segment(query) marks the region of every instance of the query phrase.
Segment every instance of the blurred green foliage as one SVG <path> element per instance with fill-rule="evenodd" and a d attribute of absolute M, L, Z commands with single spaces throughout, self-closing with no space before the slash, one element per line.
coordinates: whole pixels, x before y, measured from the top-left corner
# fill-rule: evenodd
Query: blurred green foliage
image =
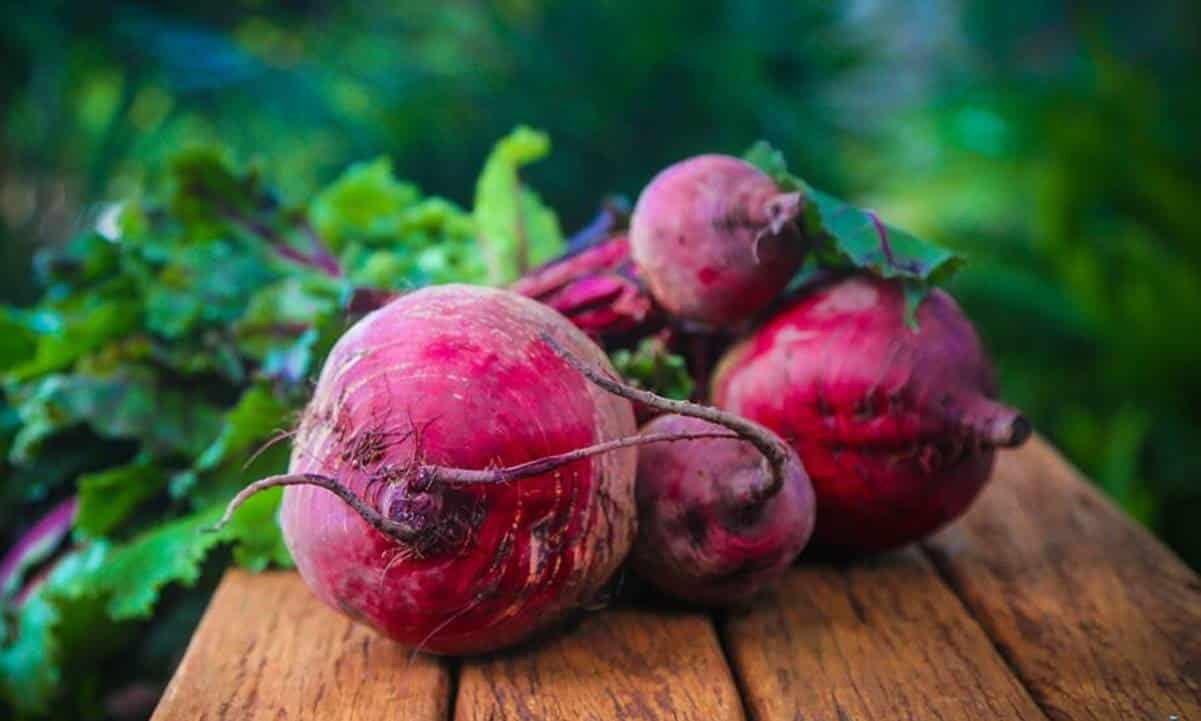
<path fill-rule="evenodd" d="M 872 178 L 870 193 L 888 218 L 964 252 L 970 260 L 950 286 L 985 334 L 998 359 L 1005 395 L 1032 416 L 1037 427 L 1129 512 L 1153 528 L 1194 567 L 1201 567 L 1201 378 L 1201 227 L 1196 217 L 1201 191 L 1201 95 L 1195 91 L 1196 68 L 1201 66 L 1201 5 L 1161 3 L 1137 7 L 1103 3 L 1070 12 L 1038 3 L 970 3 L 961 20 L 954 62 L 938 66 L 925 106 L 907 109 L 881 133 L 880 153 L 862 164 Z"/>
<path fill-rule="evenodd" d="M 740 153 L 756 138 L 770 138 L 805 180 L 871 206 L 890 222 L 940 241 L 969 259 L 950 286 L 979 325 L 997 359 L 1005 393 L 1081 468 L 1194 566 L 1201 563 L 1201 386 L 1201 228 L 1194 217 L 1201 191 L 1201 97 L 1194 88 L 1201 61 L 1201 8 L 1190 2 L 1056 4 L 1037 0 L 862 0 L 843 6 L 820 2 L 654 1 L 355 2 L 107 3 L 48 0 L 7 8 L 0 30 L 0 291 L 8 301 L 29 304 L 42 294 L 34 278 L 86 288 L 113 268 L 102 236 L 78 232 L 120 223 L 136 237 L 161 222 L 129 210 L 161 201 L 143 194 L 165 176 L 213 180 L 211 158 L 171 170 L 166 160 L 192 144 L 219 144 L 279 186 L 270 208 L 308 207 L 307 218 L 359 284 L 392 285 L 488 275 L 484 260 L 466 241 L 480 228 L 493 258 L 512 257 L 504 208 L 524 208 L 537 230 L 524 251 L 537 260 L 589 217 L 607 193 L 634 195 L 657 170 L 680 157 L 707 151 Z M 259 434 L 297 401 L 285 395 L 277 407 L 246 377 L 183 424 L 148 422 L 144 393 L 194 372 L 231 380 L 240 353 L 280 377 L 303 375 L 325 337 L 317 331 L 284 348 L 263 339 L 289 306 L 309 321 L 341 312 L 347 300 L 327 278 L 281 274 L 243 261 L 261 251 L 205 244 L 183 248 L 178 258 L 129 257 L 87 303 L 25 318 L 0 316 L 0 364 L 8 369 L 13 406 L 0 411 L 4 453 L 26 465 L 8 469 L 0 493 L 0 542 L 6 544 L 77 481 L 85 505 L 80 524 L 91 537 L 120 539 L 58 574 L 57 607 L 98 613 L 69 583 L 137 538 L 121 530 L 151 498 L 183 520 L 205 507 L 176 507 L 228 458 L 260 440 L 233 430 L 245 422 Z M 154 632 L 136 655 L 147 668 L 166 669 L 200 607 L 192 597 L 166 590 Z M 100 352 L 130 327 L 188 341 L 175 356 L 132 342 L 118 351 L 148 367 L 111 383 Z M 555 139 L 556 153 L 523 171 L 542 196 L 513 185 L 515 169 L 544 152 L 538 134 L 515 135 L 481 178 L 478 168 L 497 140 L 521 122 L 535 123 Z M 122 282 L 156 294 L 154 315 L 131 314 Z M 120 423 L 89 425 L 88 403 L 96 397 L 121 410 Z M 168 212 L 186 228 L 206 220 L 186 192 Z M 232 323 L 238 332 L 232 359 L 205 333 Z M 306 230 L 274 214 L 269 223 L 302 249 Z M 160 470 L 197 449 L 213 466 Z M 241 554 L 267 558 L 273 550 L 242 537 Z M 70 326 L 59 344 L 39 340 L 55 321 Z M 154 437 L 148 448 L 97 435 Z M 510 277 L 514 267 L 492 264 L 492 278 Z M 4 662 L 23 669 L 28 646 Z M 221 266 L 220 280 L 187 271 Z M 26 613 L 53 616 L 51 606 L 31 604 Z M 91 715 L 119 712 L 93 699 Z M 49 251 L 31 273 L 33 250 Z M 133 200 L 119 215 L 109 201 Z"/>
<path fill-rule="evenodd" d="M 291 563 L 274 518 L 280 493 L 256 497 L 221 529 L 214 528 L 228 500 L 250 479 L 286 471 L 286 432 L 303 406 L 325 353 L 351 322 L 390 295 L 412 287 L 454 281 L 481 283 L 521 264 L 521 253 L 553 256 L 564 250 L 555 216 L 520 179 L 518 168 L 550 150 L 545 134 L 520 126 L 488 155 L 471 213 L 395 178 L 386 159 L 352 166 L 305 204 L 284 204 L 254 167 L 240 168 L 216 149 L 179 150 L 155 193 L 123 204 L 109 228 L 82 231 L 62 248 L 43 250 L 37 268 L 45 293 L 32 308 L 0 307 L 1 449 L 0 466 L 5 476 L 4 532 L 15 532 L 32 510 L 53 500 L 56 509 L 24 535 L 0 566 L 0 704 L 22 718 L 66 718 L 121 715 L 109 707 L 131 685 L 153 683 L 170 664 L 135 647 L 139 632 L 163 630 L 176 600 L 207 596 L 220 569 L 231 561 L 256 570 Z M 185 623 L 161 645 L 181 651 L 187 637 Z M 123 665 L 106 664 L 116 653 L 126 656 Z M 491 250 L 478 252 L 485 236 Z"/>

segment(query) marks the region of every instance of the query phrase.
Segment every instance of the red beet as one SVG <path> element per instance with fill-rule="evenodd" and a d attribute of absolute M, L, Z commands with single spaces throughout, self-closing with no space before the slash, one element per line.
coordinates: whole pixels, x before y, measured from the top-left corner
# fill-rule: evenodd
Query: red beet
<path fill-rule="evenodd" d="M 702 155 L 677 163 L 659 173 L 643 191 L 633 212 L 630 229 L 631 254 L 654 298 L 676 317 L 716 327 L 744 321 L 771 302 L 789 281 L 803 259 L 806 247 L 797 219 L 803 203 L 799 193 L 782 193 L 768 176 L 746 162 L 730 156 Z"/>
<path fill-rule="evenodd" d="M 633 553 L 634 567 L 653 584 L 672 596 L 707 605 L 727 605 L 742 602 L 781 573 L 806 545 L 814 524 L 814 493 L 797 456 L 778 436 L 758 424 L 718 409 L 666 398 L 624 384 L 562 352 L 563 357 L 594 383 L 613 393 L 668 414 L 648 423 L 641 437 L 679 441 L 643 446 L 639 455 L 637 490 L 640 531 Z"/>
<path fill-rule="evenodd" d="M 405 644 L 438 653 L 478 653 L 519 642 L 590 600 L 626 555 L 634 536 L 634 450 L 625 449 L 563 463 L 539 464 L 540 459 L 633 434 L 635 425 L 629 402 L 601 391 L 571 369 L 546 342 L 547 337 L 585 361 L 610 370 L 605 354 L 554 310 L 507 291 L 444 285 L 410 293 L 365 317 L 341 338 L 329 356 L 295 438 L 289 476 L 262 480 L 234 499 L 272 485 L 287 485 L 280 514 L 285 540 L 305 581 L 323 601 Z M 521 473 L 506 475 L 490 469 L 535 461 Z"/>
<path fill-rule="evenodd" d="M 533 270 L 509 287 L 515 292 L 535 299 L 557 310 L 592 337 L 611 337 L 646 328 L 655 320 L 656 308 L 637 278 L 637 272 L 630 256 L 627 235 L 619 233 L 597 244 Z"/>
<path fill-rule="evenodd" d="M 782 574 L 804 548 L 814 527 L 814 490 L 795 452 L 788 452 L 784 482 L 779 491 L 765 501 L 747 501 L 749 494 L 768 480 L 760 452 L 751 444 L 743 440 L 706 439 L 649 445 L 639 450 L 636 489 L 639 529 L 631 555 L 633 568 L 644 578 L 667 594 L 705 605 L 726 605 L 744 601 Z M 720 429 L 708 421 L 672 414 L 658 417 L 643 427 L 643 433 L 696 433 Z"/>
<path fill-rule="evenodd" d="M 990 475 L 995 447 L 1020 445 L 1030 433 L 1030 426 L 1018 412 L 993 400 L 998 393 L 994 373 L 974 330 L 953 299 L 941 290 L 933 290 L 917 310 L 918 331 L 904 324 L 905 299 L 899 282 L 855 276 L 818 286 L 728 353 L 715 374 L 712 399 L 718 406 L 755 420 L 777 432 L 796 449 L 816 489 L 819 511 L 814 541 L 840 552 L 874 551 L 899 546 L 923 537 L 959 515 L 968 507 Z"/>

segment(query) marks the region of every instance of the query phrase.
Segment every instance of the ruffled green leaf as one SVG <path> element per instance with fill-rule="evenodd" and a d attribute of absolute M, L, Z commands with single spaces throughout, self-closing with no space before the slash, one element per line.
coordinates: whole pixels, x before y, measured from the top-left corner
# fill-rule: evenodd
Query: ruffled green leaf
<path fill-rule="evenodd" d="M 310 209 L 310 217 L 319 234 L 336 250 L 340 250 L 353 238 L 374 236 L 404 211 L 419 201 L 420 193 L 414 185 L 397 180 L 393 174 L 390 159 L 380 158 L 373 161 L 350 166 L 338 179 L 315 198 Z"/>
<path fill-rule="evenodd" d="M 814 188 L 798 177 L 790 173 L 782 153 L 764 141 L 758 141 L 743 155 L 744 159 L 767 174 L 784 191 L 800 191 L 806 200 L 803 222 L 811 237 L 817 242 L 816 254 L 819 267 L 865 271 L 884 278 L 898 278 L 905 283 L 909 319 L 912 324 L 916 309 L 931 285 L 946 281 L 962 263 L 962 258 L 950 250 L 885 223 L 873 211 L 861 209 Z M 806 266 L 800 273 L 811 274 L 814 267 Z"/>
<path fill-rule="evenodd" d="M 561 252 L 564 242 L 557 218 L 553 211 L 542 203 L 538 195 L 523 184 L 519 172 L 522 167 L 546 156 L 551 148 L 547 134 L 520 125 L 495 146 L 477 183 L 473 213 L 481 246 L 487 257 L 489 282 L 499 285 L 513 281 L 530 267 L 546 262 Z"/>
<path fill-rule="evenodd" d="M 132 463 L 80 476 L 78 483 L 79 491 L 79 506 L 75 524 L 78 530 L 89 537 L 103 537 L 126 521 L 139 505 L 160 492 L 165 485 L 167 478 L 163 470 L 148 459 L 142 458 Z"/>
<path fill-rule="evenodd" d="M 27 324 L 19 320 L 16 312 L 6 308 L 0 308 L 0 372 L 4 372 L 29 360 L 37 350 L 37 337 Z"/>
<path fill-rule="evenodd" d="M 100 348 L 109 342 L 122 338 L 134 330 L 140 318 L 141 308 L 133 299 L 112 299 L 90 298 L 68 314 L 48 313 L 42 316 L 52 324 L 49 330 L 38 337 L 33 357 L 13 367 L 6 376 L 9 381 L 23 381 L 64 369 L 82 357 Z"/>
<path fill-rule="evenodd" d="M 77 424 L 86 424 L 101 438 L 142 440 L 149 450 L 158 453 L 198 454 L 209 444 L 220 426 L 220 413 L 211 405 L 181 390 L 165 387 L 149 368 L 130 366 L 117 373 L 103 377 L 82 375 L 52 375 L 16 389 L 13 395 L 16 409 L 24 425 L 15 437 L 9 458 L 18 463 L 27 463 L 48 437 Z"/>
<path fill-rule="evenodd" d="M 668 351 L 662 342 L 655 338 L 644 338 L 635 350 L 619 349 L 613 352 L 610 357 L 613 364 L 620 376 L 636 387 L 641 387 L 670 398 L 685 400 L 691 397 L 695 384 L 683 357 Z"/>
<path fill-rule="evenodd" d="M 221 463 L 231 459 L 243 463 L 248 459 L 256 444 L 268 439 L 287 424 L 290 410 L 266 385 L 260 384 L 248 389 L 234 407 L 227 413 L 219 436 L 198 458 L 195 465 L 199 471 L 211 470 Z"/>

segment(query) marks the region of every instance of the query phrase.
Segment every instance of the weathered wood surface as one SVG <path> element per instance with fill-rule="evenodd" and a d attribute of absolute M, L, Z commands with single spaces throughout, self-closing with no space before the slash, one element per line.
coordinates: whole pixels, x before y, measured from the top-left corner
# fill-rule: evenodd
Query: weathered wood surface
<path fill-rule="evenodd" d="M 482 660 L 465 661 L 462 669 L 455 709 L 455 721 L 490 721 L 494 719 L 517 719 L 524 721 L 694 720 L 699 721 L 734 721 L 744 718 L 738 694 L 709 617 L 695 613 L 621 609 L 593 616 L 576 628 L 528 651 L 517 651 Z"/>
<path fill-rule="evenodd" d="M 965 517 L 927 544 L 937 564 L 1049 717 L 1055 720 L 1078 719 L 1189 721 L 1201 718 L 1201 580 L 1144 529 L 1133 523 L 1075 472 L 1055 450 L 1040 439 L 1034 439 L 1018 453 L 1003 454 L 992 484 Z"/>
<path fill-rule="evenodd" d="M 793 570 L 780 588 L 760 601 L 747 614 L 730 616 L 722 632 L 752 717 L 760 721 L 930 720 L 1045 719 L 994 649 L 991 642 L 923 556 L 915 550 L 908 550 L 853 564 L 807 564 Z"/>
<path fill-rule="evenodd" d="M 408 651 L 326 608 L 311 594 L 297 574 L 277 572 L 254 575 L 232 570 L 221 584 L 151 721 L 234 721 L 319 719 L 323 721 L 439 721 L 447 717 L 452 677 L 443 661 Z"/>
<path fill-rule="evenodd" d="M 716 618 L 684 610 L 620 609 L 593 615 L 571 630 L 519 650 L 458 663 L 415 655 L 324 608 L 292 573 L 230 573 L 222 583 L 152 721 L 290 719 L 295 721 L 357 719 L 489 721 L 503 719 L 725 719 L 833 721 L 996 719 L 1201 721 L 1201 581 L 1152 537 L 1120 514 L 1043 442 L 1035 438 L 1021 451 L 1002 453 L 993 482 L 966 518 L 924 545 L 868 561 L 842 564 L 807 563 L 793 570 L 784 584 L 745 612 Z"/>

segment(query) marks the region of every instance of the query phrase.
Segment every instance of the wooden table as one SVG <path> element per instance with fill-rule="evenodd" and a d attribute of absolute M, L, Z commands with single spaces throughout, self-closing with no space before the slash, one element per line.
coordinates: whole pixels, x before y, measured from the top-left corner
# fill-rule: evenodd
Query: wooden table
<path fill-rule="evenodd" d="M 295 574 L 230 572 L 221 585 L 155 715 L 153 721 L 284 719 L 436 720 L 787 719 L 834 721 L 1040 719 L 1107 719 L 1127 721 L 1201 721 L 1201 581 L 1147 532 L 1124 517 L 1045 443 L 1036 438 L 1020 451 L 1002 453 L 993 482 L 966 517 L 925 544 L 865 562 L 801 565 L 747 613 L 714 616 L 680 610 L 626 608 L 598 613 L 568 632 L 526 651 L 460 661 L 412 654 L 320 605 Z"/>

